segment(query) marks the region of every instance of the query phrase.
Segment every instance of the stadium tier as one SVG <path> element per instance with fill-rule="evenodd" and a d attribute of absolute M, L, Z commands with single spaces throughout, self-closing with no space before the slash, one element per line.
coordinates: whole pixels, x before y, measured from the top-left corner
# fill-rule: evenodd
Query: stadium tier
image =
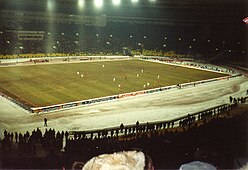
<path fill-rule="evenodd" d="M 0 169 L 51 169 L 114 170 L 195 169 L 248 169 L 248 116 L 248 49 L 247 0 L 0 0 Z"/>

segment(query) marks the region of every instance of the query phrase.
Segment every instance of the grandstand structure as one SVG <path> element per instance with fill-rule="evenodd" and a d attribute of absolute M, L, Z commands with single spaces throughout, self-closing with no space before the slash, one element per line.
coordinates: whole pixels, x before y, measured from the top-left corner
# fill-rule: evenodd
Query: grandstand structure
<path fill-rule="evenodd" d="M 247 117 L 248 77 L 247 79 L 248 55 L 247 25 L 241 20 L 247 16 L 247 0 L 180 0 L 176 1 L 166 0 L 142 0 L 137 1 L 127 0 L 114 1 L 110 0 L 46 0 L 42 1 L 32 0 L 1 0 L 0 5 L 0 83 L 0 142 L 0 168 L 71 168 L 72 162 L 80 160 L 84 162 L 97 155 L 122 150 L 131 150 L 138 147 L 153 158 L 155 167 L 159 169 L 170 168 L 176 169 L 182 164 L 201 157 L 201 161 L 206 161 L 220 168 L 234 168 L 230 162 L 241 156 L 248 157 L 244 144 L 248 137 L 239 130 L 246 126 L 244 122 Z M 82 82 L 90 87 L 88 93 L 101 92 L 100 88 L 94 84 L 98 82 L 93 76 L 84 72 L 88 67 L 99 73 L 98 78 L 109 79 L 109 84 L 115 84 L 116 91 L 109 96 L 104 96 L 93 98 L 71 100 L 70 87 L 80 87 L 80 81 L 87 77 L 91 78 L 90 83 Z M 178 75 L 169 82 L 162 82 L 167 86 L 157 86 L 147 79 L 137 91 L 122 91 L 123 85 L 118 81 L 121 76 L 123 82 L 132 81 L 133 86 L 139 84 L 132 79 L 138 79 L 146 69 L 137 64 L 139 60 L 148 63 L 169 65 L 173 74 L 159 73 L 146 65 L 155 74 L 149 73 L 148 77 L 152 75 L 156 83 L 162 81 L 164 76 Z M 117 66 L 117 70 L 123 68 L 127 69 L 118 72 L 117 77 L 110 69 L 105 76 L 103 69 L 108 69 L 108 63 L 113 61 L 124 62 L 136 62 L 137 71 L 133 65 L 128 68 Z M 66 96 L 70 99 L 61 102 L 46 104 L 50 92 L 52 97 L 56 102 L 56 97 Z M 39 98 L 42 104 L 33 107 L 28 101 L 35 101 L 40 94 L 47 94 Z M 32 136 L 27 137 L 27 131 L 31 134 L 41 133 L 46 135 L 35 140 Z M 15 132 L 25 135 L 24 140 L 20 138 L 13 143 L 13 136 Z M 55 74 L 48 78 L 52 80 L 61 78 L 62 81 L 49 81 L 44 78 L 50 71 Z M 20 100 L 28 91 L 33 100 Z M 104 80 L 102 84 L 106 91 L 113 91 Z M 187 73 L 186 69 L 197 70 L 198 74 L 194 76 L 193 71 Z M 206 153 L 194 154 L 196 150 L 204 150 Z M 5 150 L 9 146 L 13 146 L 9 151 Z M 170 162 L 165 162 L 162 154 Z M 69 83 L 68 75 L 73 77 Z M 232 132 L 226 134 L 225 128 Z M 233 146 L 238 143 L 237 151 Z M 135 71 L 127 75 L 134 67 Z M 176 72 L 182 68 L 186 70 L 180 72 Z M 33 84 L 29 83 L 28 79 L 32 79 Z M 80 89 L 75 94 L 84 91 Z M 186 79 L 191 76 L 194 80 Z M 54 162 L 47 160 L 53 158 Z M 59 95 L 54 95 L 57 91 Z M 218 135 L 214 135 L 215 130 Z"/>
<path fill-rule="evenodd" d="M 127 47 L 130 51 L 134 50 L 139 52 L 144 50 L 169 51 L 175 51 L 180 54 L 187 54 L 196 57 L 202 56 L 213 59 L 224 58 L 231 58 L 236 55 L 243 60 L 247 53 L 246 49 L 245 26 L 242 19 L 245 14 L 245 1 L 220 1 L 216 2 L 210 1 L 203 1 L 200 6 L 198 2 L 190 1 L 167 2 L 161 1 L 154 3 L 147 1 L 137 5 L 130 2 L 122 4 L 118 7 L 113 7 L 112 1 L 106 1 L 102 9 L 96 11 L 93 2 L 87 1 L 84 9 L 78 9 L 78 5 L 76 2 L 58 1 L 55 6 L 54 1 L 35 2 L 31 0 L 27 2 L 14 2 L 1 1 L 1 46 L 3 46 L 1 54 L 17 54 L 63 53 L 67 54 L 80 53 L 98 53 L 123 54 L 123 47 Z M 22 39 L 23 34 L 30 39 Z M 161 55 L 161 53 L 156 53 L 152 55 Z M 213 33 L 209 30 L 215 30 Z M 10 58 L 5 56 L 1 58 Z M 235 4 L 236 8 L 232 8 Z M 212 15 L 209 14 L 211 10 Z"/>

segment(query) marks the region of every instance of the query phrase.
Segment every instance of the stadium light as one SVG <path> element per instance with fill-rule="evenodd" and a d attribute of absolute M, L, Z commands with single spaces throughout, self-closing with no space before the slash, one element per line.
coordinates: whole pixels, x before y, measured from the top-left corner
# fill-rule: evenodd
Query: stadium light
<path fill-rule="evenodd" d="M 78 7 L 80 10 L 83 9 L 83 8 L 85 4 L 85 0 L 78 0 Z"/>
<path fill-rule="evenodd" d="M 94 4 L 96 8 L 101 8 L 103 5 L 103 0 L 94 0 Z"/>
<path fill-rule="evenodd" d="M 112 0 L 112 2 L 115 6 L 119 6 L 121 2 L 121 0 Z"/>
<path fill-rule="evenodd" d="M 48 0 L 47 3 L 47 7 L 48 11 L 53 11 L 54 10 L 55 2 L 54 0 Z"/>
<path fill-rule="evenodd" d="M 138 3 L 139 0 L 131 0 L 132 3 Z"/>

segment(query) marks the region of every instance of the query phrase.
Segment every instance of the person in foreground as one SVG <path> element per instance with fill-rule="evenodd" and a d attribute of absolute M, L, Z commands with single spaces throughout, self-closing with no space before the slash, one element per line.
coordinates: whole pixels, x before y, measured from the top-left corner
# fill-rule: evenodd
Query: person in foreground
<path fill-rule="evenodd" d="M 77 169 L 80 167 L 82 167 L 82 170 L 145 170 L 154 170 L 153 163 L 151 158 L 140 151 L 121 151 L 123 152 L 118 152 L 111 154 L 103 154 L 92 158 L 84 165 L 82 165 L 82 163 L 77 162 L 73 164 L 72 169 Z M 76 166 L 80 164 L 81 166 Z"/>

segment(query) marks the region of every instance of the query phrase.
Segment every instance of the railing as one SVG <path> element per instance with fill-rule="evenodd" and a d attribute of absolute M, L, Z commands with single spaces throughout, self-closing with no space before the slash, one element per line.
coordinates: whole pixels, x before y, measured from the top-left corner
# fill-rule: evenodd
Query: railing
<path fill-rule="evenodd" d="M 121 136 L 130 134 L 134 134 L 134 135 L 139 133 L 167 129 L 175 127 L 186 126 L 193 124 L 196 121 L 205 120 L 214 116 L 217 116 L 228 111 L 237 107 L 237 103 L 232 103 L 234 104 L 225 104 L 210 108 L 193 114 L 189 114 L 186 116 L 179 117 L 175 119 L 171 120 L 152 122 L 142 123 L 136 122 L 136 124 L 130 125 L 124 125 L 122 124 L 118 127 L 114 127 L 101 129 L 85 131 L 70 131 L 69 134 L 75 137 L 80 138 L 85 138 L 85 137 L 93 139 L 95 137 L 102 138 L 106 137 Z"/>

